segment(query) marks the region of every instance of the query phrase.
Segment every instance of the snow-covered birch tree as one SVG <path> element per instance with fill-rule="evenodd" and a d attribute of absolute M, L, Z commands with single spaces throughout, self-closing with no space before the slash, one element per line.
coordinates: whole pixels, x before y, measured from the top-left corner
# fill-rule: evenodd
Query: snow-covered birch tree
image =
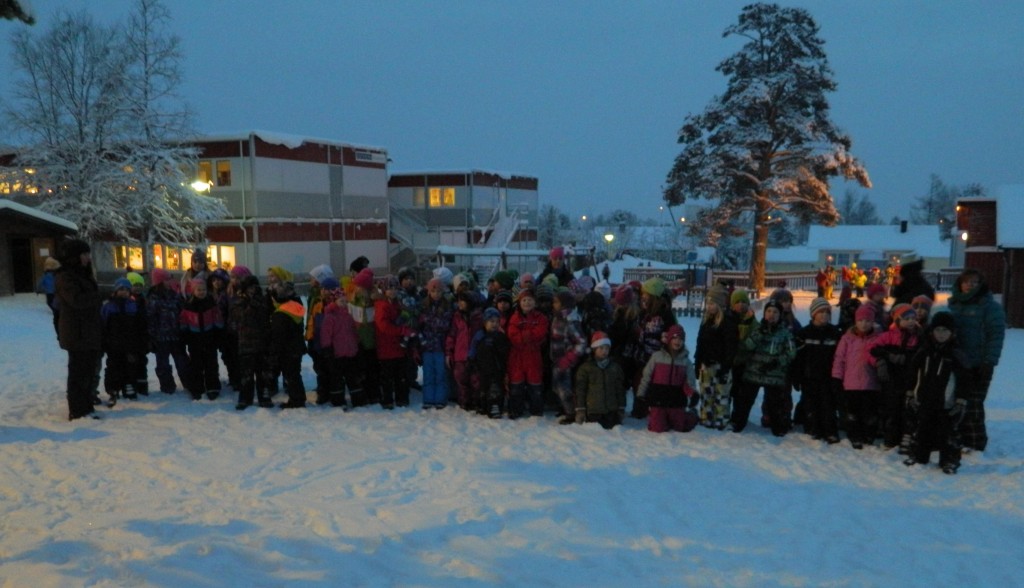
<path fill-rule="evenodd" d="M 178 40 L 162 31 L 170 15 L 157 0 L 138 0 L 132 15 L 122 26 L 98 26 L 87 13 L 59 15 L 52 28 L 35 37 L 23 31 L 14 37 L 14 54 L 18 77 L 15 82 L 15 102 L 7 108 L 7 115 L 23 144 L 18 150 L 18 164 L 36 169 L 40 208 L 75 222 L 85 239 L 113 238 L 146 245 L 146 267 L 150 267 L 151 243 L 157 240 L 176 245 L 200 241 L 207 222 L 227 215 L 222 200 L 197 193 L 190 186 L 195 166 L 196 150 L 180 142 L 192 136 L 189 113 L 174 92 L 181 80 Z"/>
<path fill-rule="evenodd" d="M 736 24 L 726 27 L 723 37 L 737 36 L 747 40 L 741 49 L 715 68 L 728 78 L 726 91 L 712 100 L 702 113 L 687 116 L 677 138 L 683 149 L 668 174 L 663 199 L 671 206 L 681 205 L 688 197 L 718 200 L 717 205 L 706 210 L 690 228 L 714 246 L 725 236 L 741 236 L 752 232 L 750 272 L 752 288 L 763 290 L 765 257 L 770 225 L 787 217 L 834 226 L 838 219 L 828 183 L 833 176 L 856 181 L 865 188 L 871 185 L 866 168 L 850 153 L 851 139 L 834 125 L 830 118 L 827 94 L 836 89 L 817 24 L 806 10 L 759 3 L 744 7 Z M 736 221 L 744 218 L 752 219 L 745 224 Z"/>

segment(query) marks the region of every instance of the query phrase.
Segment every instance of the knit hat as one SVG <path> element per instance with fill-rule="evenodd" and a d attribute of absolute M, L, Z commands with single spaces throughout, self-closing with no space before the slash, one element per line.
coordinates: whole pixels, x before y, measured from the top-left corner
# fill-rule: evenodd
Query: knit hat
<path fill-rule="evenodd" d="M 786 302 L 792 303 L 794 299 L 792 292 L 784 288 L 778 288 L 770 294 L 770 298 L 781 303 Z"/>
<path fill-rule="evenodd" d="M 633 289 L 627 285 L 623 285 L 618 288 L 615 293 L 613 299 L 615 305 L 620 306 L 627 306 L 633 303 L 635 295 Z"/>
<path fill-rule="evenodd" d="M 358 274 L 359 272 L 368 267 L 370 263 L 368 258 L 364 256 L 358 256 L 355 260 L 351 262 L 349 268 L 350 272 Z"/>
<path fill-rule="evenodd" d="M 611 341 L 606 333 L 602 331 L 597 331 L 592 334 L 591 340 L 590 347 L 595 348 L 606 345 L 609 346 L 611 345 Z"/>
<path fill-rule="evenodd" d="M 216 278 L 222 280 L 226 284 L 230 281 L 230 277 L 228 272 L 221 268 L 218 268 L 210 274 L 210 278 Z"/>
<path fill-rule="evenodd" d="M 399 283 L 407 278 L 416 279 L 416 273 L 412 268 L 406 267 L 399 268 L 398 277 Z"/>
<path fill-rule="evenodd" d="M 267 270 L 269 274 L 276 276 L 281 282 L 288 281 L 293 281 L 293 274 L 287 270 L 279 266 L 272 266 Z"/>
<path fill-rule="evenodd" d="M 383 284 L 385 289 L 392 289 L 396 290 L 400 289 L 400 282 L 397 276 L 393 275 L 388 275 L 384 280 Z"/>
<path fill-rule="evenodd" d="M 875 317 L 875 313 L 871 306 L 864 304 L 857 309 L 855 313 L 855 320 L 859 321 L 862 320 L 869 320 L 874 321 Z"/>
<path fill-rule="evenodd" d="M 171 280 L 172 276 L 167 270 L 160 268 L 156 268 L 152 270 L 151 275 L 152 285 L 157 286 Z"/>
<path fill-rule="evenodd" d="M 515 300 L 517 303 L 525 298 L 529 298 L 536 299 L 536 295 L 532 289 L 528 288 L 525 288 L 520 290 L 516 296 Z"/>
<path fill-rule="evenodd" d="M 730 297 L 730 305 L 734 305 L 741 302 L 745 304 L 750 304 L 750 299 L 747 290 L 737 289 L 733 291 Z"/>
<path fill-rule="evenodd" d="M 54 271 L 60 268 L 61 266 L 60 262 L 56 259 L 52 257 L 47 257 L 44 262 L 44 271 Z"/>
<path fill-rule="evenodd" d="M 426 286 L 427 292 L 439 291 L 443 292 L 446 288 L 445 284 L 442 279 L 435 277 L 428 281 Z"/>
<path fill-rule="evenodd" d="M 317 281 L 318 283 L 322 284 L 326 279 L 334 276 L 333 270 L 327 264 L 322 264 L 313 268 L 309 273 L 310 277 Z"/>
<path fill-rule="evenodd" d="M 235 277 L 242 279 L 253 274 L 250 269 L 246 266 L 242 265 L 234 265 L 229 272 L 230 276 Z"/>
<path fill-rule="evenodd" d="M 197 262 L 201 264 L 205 267 L 207 263 L 207 258 L 206 251 L 202 248 L 197 248 L 193 251 L 191 259 L 194 266 Z"/>
<path fill-rule="evenodd" d="M 885 294 L 885 286 L 878 283 L 874 283 L 869 285 L 866 291 L 867 296 L 869 299 L 874 297 L 877 294 Z"/>
<path fill-rule="evenodd" d="M 664 282 L 661 278 L 653 277 L 642 283 L 642 292 L 646 293 L 651 296 L 660 297 L 664 292 L 666 287 Z"/>
<path fill-rule="evenodd" d="M 475 289 L 475 282 L 469 274 L 465 272 L 461 272 L 454 276 L 452 282 L 453 289 L 457 291 L 461 285 L 466 284 L 469 289 Z"/>
<path fill-rule="evenodd" d="M 507 270 L 502 270 L 495 273 L 493 277 L 502 289 L 511 290 L 515 283 L 515 279 L 513 273 Z"/>
<path fill-rule="evenodd" d="M 567 291 L 561 291 L 556 294 L 557 301 L 559 301 L 563 309 L 571 309 L 575 308 L 576 304 L 576 299 L 575 295 L 571 292 Z"/>
<path fill-rule="evenodd" d="M 727 307 L 727 302 L 729 299 L 729 295 L 727 290 L 723 284 L 716 284 L 710 288 L 707 293 L 707 300 L 714 303 L 723 309 Z"/>
<path fill-rule="evenodd" d="M 663 344 L 667 344 L 674 338 L 680 338 L 685 340 L 685 332 L 682 326 L 678 324 L 674 324 L 664 330 L 661 337 Z"/>
<path fill-rule="evenodd" d="M 340 283 L 335 277 L 331 276 L 324 279 L 321 283 L 321 287 L 323 291 L 338 289 L 340 288 Z"/>
<path fill-rule="evenodd" d="M 483 313 L 483 319 L 485 322 L 491 320 L 495 320 L 500 319 L 501 315 L 500 311 L 494 307 L 490 307 L 485 309 Z"/>
<path fill-rule="evenodd" d="M 560 246 L 551 249 L 549 253 L 549 257 L 553 259 L 564 259 L 565 253 L 564 248 Z"/>
<path fill-rule="evenodd" d="M 374 276 L 372 271 L 368 268 L 363 268 L 353 279 L 354 285 L 365 290 L 369 290 L 372 289 Z"/>
<path fill-rule="evenodd" d="M 505 301 L 511 304 L 515 301 L 511 290 L 506 289 L 502 289 L 496 294 L 494 298 L 495 304 L 501 301 Z"/>
<path fill-rule="evenodd" d="M 553 291 L 560 286 L 559 278 L 554 273 L 546 275 L 539 285 L 547 286 Z"/>
<path fill-rule="evenodd" d="M 772 308 L 776 309 L 781 315 L 782 311 L 782 308 L 778 301 L 773 299 L 769 299 L 764 305 L 762 311 L 762 316 L 764 316 L 768 308 Z"/>
<path fill-rule="evenodd" d="M 446 287 L 452 285 L 453 281 L 453 273 L 449 268 L 441 266 L 443 267 L 434 268 L 433 273 L 434 278 L 438 278 L 443 282 Z"/>
<path fill-rule="evenodd" d="M 145 281 L 142 275 L 136 272 L 128 272 L 125 276 L 132 286 L 138 285 L 144 287 Z"/>
<path fill-rule="evenodd" d="M 539 300 L 553 300 L 554 296 L 554 289 L 546 284 L 542 283 L 536 287 L 535 298 Z"/>
<path fill-rule="evenodd" d="M 119 278 L 114 281 L 113 287 L 115 292 L 123 288 L 131 291 L 131 282 L 126 278 Z"/>
<path fill-rule="evenodd" d="M 831 305 L 828 300 L 822 297 L 817 297 L 812 300 L 810 307 L 810 316 L 812 317 L 818 312 L 822 310 L 831 311 Z"/>
<path fill-rule="evenodd" d="M 916 319 L 916 312 L 910 304 L 900 303 L 893 306 L 890 313 L 894 320 L 902 318 L 907 314 Z"/>
<path fill-rule="evenodd" d="M 933 330 L 938 327 L 944 327 L 952 331 L 955 331 L 955 320 L 952 314 L 946 311 L 939 311 L 930 319 L 929 327 Z"/>
<path fill-rule="evenodd" d="M 927 308 L 931 308 L 933 304 L 933 300 L 926 295 L 922 294 L 913 298 L 911 304 L 914 306 L 923 305 Z"/>

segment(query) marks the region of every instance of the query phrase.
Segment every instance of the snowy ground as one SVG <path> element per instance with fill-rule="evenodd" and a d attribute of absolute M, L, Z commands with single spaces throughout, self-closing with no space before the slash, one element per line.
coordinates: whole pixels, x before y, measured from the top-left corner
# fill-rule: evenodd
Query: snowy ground
<path fill-rule="evenodd" d="M 42 298 L 21 295 L 0 299 L 0 407 L 0 586 L 482 586 L 652 586 L 657 585 L 1020 586 L 1024 533 L 1024 403 L 1019 389 L 1024 332 L 1011 329 L 989 401 L 990 448 L 985 454 L 968 454 L 958 476 L 945 476 L 935 468 L 905 468 L 896 454 L 872 447 L 857 453 L 846 443 L 828 447 L 796 433 L 779 440 L 754 425 L 741 435 L 700 429 L 688 434 L 650 435 L 636 419 L 609 433 L 596 426 L 557 426 L 552 418 L 491 421 L 450 409 L 439 411 L 362 409 L 346 414 L 334 409 L 235 411 L 232 394 L 212 402 L 160 395 L 102 410 L 104 419 L 69 422 L 63 393 L 66 356 L 58 350 Z M 698 319 L 683 319 L 692 346 Z M 810 295 L 797 295 L 804 320 Z"/>

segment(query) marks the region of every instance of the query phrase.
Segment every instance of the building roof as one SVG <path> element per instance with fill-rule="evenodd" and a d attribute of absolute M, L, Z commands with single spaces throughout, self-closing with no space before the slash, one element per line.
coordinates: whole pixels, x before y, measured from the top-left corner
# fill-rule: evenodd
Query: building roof
<path fill-rule="evenodd" d="M 997 214 L 997 245 L 1002 248 L 1015 249 L 1024 248 L 1024 233 L 1021 229 L 1024 225 L 1024 184 L 1001 186 L 998 191 L 996 216 Z"/>
<path fill-rule="evenodd" d="M 388 151 L 382 147 L 351 143 L 330 139 L 253 129 L 235 132 L 220 132 L 200 135 L 193 139 L 197 142 L 230 141 L 242 139 L 246 139 L 252 134 L 267 143 L 283 146 L 292 149 L 298 148 L 304 143 L 312 143 L 322 145 L 327 145 L 357 149 L 364 149 L 384 152 Z"/>
<path fill-rule="evenodd" d="M 77 225 L 70 221 L 50 214 L 29 206 L 23 205 L 7 199 L 0 199 L 0 213 L 6 211 L 18 215 L 22 215 L 47 223 L 66 229 L 69 233 L 74 233 L 78 231 Z"/>
<path fill-rule="evenodd" d="M 829 227 L 814 225 L 810 229 L 806 246 L 813 249 L 835 251 L 877 251 L 881 250 L 893 252 L 916 253 L 919 257 L 949 257 L 951 246 L 949 242 L 941 240 L 938 225 L 907 225 L 907 232 L 901 232 L 901 225 L 840 225 Z"/>

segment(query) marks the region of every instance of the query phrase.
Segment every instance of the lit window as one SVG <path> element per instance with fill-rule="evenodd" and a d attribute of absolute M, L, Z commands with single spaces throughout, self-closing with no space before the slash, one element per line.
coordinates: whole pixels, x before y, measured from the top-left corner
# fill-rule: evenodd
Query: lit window
<path fill-rule="evenodd" d="M 216 186 L 231 186 L 231 165 L 230 161 L 224 160 L 219 160 L 216 165 L 217 179 Z"/>
<path fill-rule="evenodd" d="M 165 248 L 165 265 L 164 269 L 176 271 L 181 269 L 181 253 L 178 248 L 170 247 Z"/>
<path fill-rule="evenodd" d="M 163 247 L 158 244 L 153 244 L 153 264 L 154 268 L 164 268 L 164 262 Z"/>
<path fill-rule="evenodd" d="M 421 187 L 417 188 L 414 188 L 413 197 L 413 206 L 423 208 L 426 204 L 425 189 Z"/>
<path fill-rule="evenodd" d="M 430 188 L 429 195 L 429 205 L 431 208 L 446 207 L 455 207 L 455 188 Z"/>
<path fill-rule="evenodd" d="M 217 266 L 229 272 L 235 264 L 235 246 L 220 246 L 212 245 L 210 248 L 211 261 Z"/>
<path fill-rule="evenodd" d="M 200 161 L 199 164 L 197 177 L 198 181 L 208 184 L 212 184 L 212 162 L 208 161 Z"/>
<path fill-rule="evenodd" d="M 138 270 L 143 268 L 143 261 L 142 248 L 122 245 L 114 247 L 114 264 L 116 268 L 123 269 L 130 271 Z"/>

